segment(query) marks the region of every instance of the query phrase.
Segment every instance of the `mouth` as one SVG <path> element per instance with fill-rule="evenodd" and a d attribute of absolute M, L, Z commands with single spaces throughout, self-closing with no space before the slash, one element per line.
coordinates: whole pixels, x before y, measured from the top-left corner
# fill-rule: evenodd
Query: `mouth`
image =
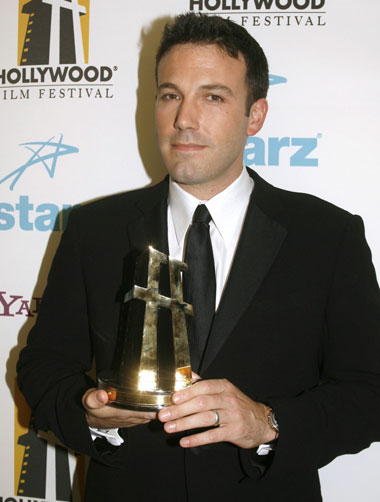
<path fill-rule="evenodd" d="M 174 150 L 182 152 L 195 152 L 200 151 L 206 148 L 206 146 L 192 143 L 175 143 L 171 145 L 173 149 Z"/>

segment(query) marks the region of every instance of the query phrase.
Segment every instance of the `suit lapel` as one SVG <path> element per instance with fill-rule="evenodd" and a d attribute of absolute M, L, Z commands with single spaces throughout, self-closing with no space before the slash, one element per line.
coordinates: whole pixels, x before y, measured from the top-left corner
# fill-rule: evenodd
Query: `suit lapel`
<path fill-rule="evenodd" d="M 255 185 L 233 262 L 225 288 L 216 314 L 202 362 L 201 367 L 202 373 L 206 370 L 215 358 L 242 315 L 252 301 L 278 253 L 287 232 L 284 227 L 273 218 L 271 214 L 277 206 L 262 192 L 274 190 L 257 176 L 250 173 L 255 179 Z M 260 208 L 258 204 L 267 206 L 266 211 Z M 265 204 L 259 204 L 264 200 Z"/>
<path fill-rule="evenodd" d="M 155 187 L 152 191 L 146 192 L 145 196 L 140 199 L 136 205 L 136 213 L 127 226 L 128 238 L 129 236 L 130 249 L 140 252 L 144 250 L 150 245 L 163 253 L 168 254 L 167 221 L 167 201 L 168 187 L 167 180 L 165 180 Z"/>
<path fill-rule="evenodd" d="M 129 221 L 127 221 L 127 234 L 129 243 L 128 252 L 124 259 L 122 285 L 117 297 L 123 302 L 125 294 L 135 283 L 135 268 L 137 260 L 141 253 L 147 250 L 148 246 L 152 246 L 157 250 L 162 252 L 168 255 L 167 222 L 167 204 L 168 184 L 166 179 L 163 182 L 140 193 L 139 198 L 134 207 L 128 213 Z M 160 286 L 164 287 L 165 282 L 165 291 L 168 291 L 169 279 L 166 274 L 162 274 Z"/>

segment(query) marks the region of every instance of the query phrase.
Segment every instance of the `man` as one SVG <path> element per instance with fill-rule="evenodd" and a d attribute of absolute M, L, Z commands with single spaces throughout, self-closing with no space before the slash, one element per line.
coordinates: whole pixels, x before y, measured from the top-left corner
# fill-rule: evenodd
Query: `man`
<path fill-rule="evenodd" d="M 73 211 L 53 264 L 37 324 L 19 361 L 19 384 L 35 414 L 38 428 L 53 430 L 66 445 L 91 456 L 86 493 L 86 501 L 124 500 L 201 501 L 206 500 L 321 501 L 317 470 L 340 454 L 357 452 L 380 438 L 378 420 L 380 409 L 380 296 L 361 219 L 311 196 L 276 189 L 242 166 L 246 138 L 259 132 L 267 112 L 268 67 L 263 51 L 244 29 L 223 18 L 190 14 L 177 17 L 174 24 L 166 28 L 157 56 L 156 126 L 159 149 L 171 178 L 154 187 L 112 197 Z M 186 238 L 190 241 L 191 221 L 198 206 L 207 206 L 216 280 L 214 320 L 196 366 L 203 380 L 173 395 L 173 404 L 157 413 L 122 410 L 107 405 L 108 398 L 86 375 L 94 354 L 98 373 L 110 367 L 115 347 L 120 301 L 125 290 L 125 256 L 150 244 L 181 259 L 186 253 Z M 89 425 L 94 433 L 109 438 L 92 440 Z M 57 323 L 61 310 L 66 316 Z"/>

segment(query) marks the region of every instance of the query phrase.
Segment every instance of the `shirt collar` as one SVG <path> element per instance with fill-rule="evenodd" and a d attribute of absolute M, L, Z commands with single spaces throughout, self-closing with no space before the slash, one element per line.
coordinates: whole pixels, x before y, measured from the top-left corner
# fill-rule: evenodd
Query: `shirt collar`
<path fill-rule="evenodd" d="M 253 187 L 253 180 L 244 167 L 239 177 L 230 185 L 224 190 L 216 195 L 208 201 L 202 201 L 198 199 L 184 190 L 175 182 L 170 177 L 169 182 L 169 191 L 168 202 L 172 217 L 178 246 L 182 243 L 193 216 L 194 211 L 199 204 L 206 204 L 216 228 L 221 235 L 227 246 L 234 235 L 235 223 L 244 210 L 245 213 Z"/>

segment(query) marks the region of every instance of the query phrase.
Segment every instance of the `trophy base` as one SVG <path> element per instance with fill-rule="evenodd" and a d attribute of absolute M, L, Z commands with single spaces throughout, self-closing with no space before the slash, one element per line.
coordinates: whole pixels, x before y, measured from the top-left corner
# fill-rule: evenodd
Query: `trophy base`
<path fill-rule="evenodd" d="M 121 386 L 110 378 L 100 377 L 98 379 L 98 388 L 106 391 L 109 397 L 109 405 L 120 408 L 139 411 L 157 411 L 172 404 L 171 397 L 173 393 L 172 391 L 155 390 L 156 391 L 136 391 L 136 389 L 129 389 Z"/>

